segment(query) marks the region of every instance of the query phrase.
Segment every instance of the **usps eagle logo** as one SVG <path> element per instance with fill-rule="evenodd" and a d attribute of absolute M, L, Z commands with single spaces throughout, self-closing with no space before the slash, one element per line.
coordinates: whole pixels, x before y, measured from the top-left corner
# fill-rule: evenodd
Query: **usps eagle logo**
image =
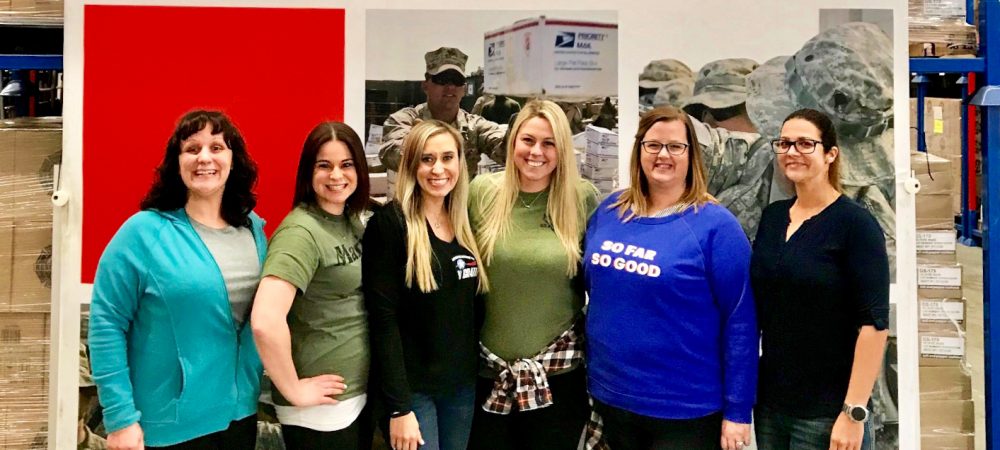
<path fill-rule="evenodd" d="M 555 47 L 558 48 L 574 48 L 575 44 L 576 32 L 559 32 L 556 36 Z"/>

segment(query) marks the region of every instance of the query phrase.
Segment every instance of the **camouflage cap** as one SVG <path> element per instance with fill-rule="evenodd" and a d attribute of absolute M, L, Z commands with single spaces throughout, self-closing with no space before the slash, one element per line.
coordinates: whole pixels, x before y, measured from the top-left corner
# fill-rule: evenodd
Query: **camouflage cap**
<path fill-rule="evenodd" d="M 658 88 L 652 100 L 652 107 L 666 106 L 667 105 L 679 108 L 690 98 L 693 92 L 695 84 L 694 80 L 690 78 L 679 78 L 670 81 L 666 84 Z"/>
<path fill-rule="evenodd" d="M 447 70 L 455 70 L 464 76 L 465 70 L 465 64 L 469 57 L 458 49 L 449 47 L 442 47 L 438 49 L 425 54 L 426 69 L 426 73 L 430 75 L 436 75 Z"/>
<path fill-rule="evenodd" d="M 775 86 L 770 82 L 760 83 L 755 87 L 752 80 L 748 81 L 749 97 L 759 97 L 754 101 L 748 100 L 747 104 L 751 119 L 762 133 L 773 136 L 780 132 L 780 123 L 786 115 L 799 108 L 813 108 L 827 113 L 837 125 L 838 134 L 862 137 L 878 135 L 892 127 L 893 83 L 893 60 L 891 40 L 877 25 L 856 22 L 844 24 L 825 30 L 805 43 L 795 55 L 786 60 L 783 75 L 784 81 L 781 92 L 769 90 Z M 790 102 L 792 108 L 784 112 L 778 105 Z"/>
<path fill-rule="evenodd" d="M 658 88 L 665 85 L 674 79 L 683 78 L 688 78 L 693 79 L 693 74 L 689 67 L 682 62 L 675 59 L 662 59 L 652 61 L 647 64 L 639 77 L 639 86 L 642 88 Z"/>
<path fill-rule="evenodd" d="M 684 108 L 688 113 L 693 113 L 688 109 L 700 109 L 704 107 L 712 109 L 719 109 L 732 107 L 745 103 L 747 95 L 746 82 L 746 77 L 760 65 L 756 61 L 744 58 L 729 58 L 710 62 L 699 70 L 694 87 L 694 95 L 685 103 Z"/>
<path fill-rule="evenodd" d="M 785 85 L 785 65 L 791 56 L 779 56 L 771 59 L 762 64 L 748 76 L 746 81 L 747 93 L 746 106 L 749 117 L 758 131 L 768 138 L 778 137 L 783 120 L 798 108 L 788 95 Z"/>

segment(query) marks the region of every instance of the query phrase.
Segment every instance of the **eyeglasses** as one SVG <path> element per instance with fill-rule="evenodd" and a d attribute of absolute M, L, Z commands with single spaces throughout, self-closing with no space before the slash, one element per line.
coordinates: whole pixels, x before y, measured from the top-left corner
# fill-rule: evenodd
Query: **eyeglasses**
<path fill-rule="evenodd" d="M 457 87 L 461 87 L 467 85 L 467 80 L 463 77 L 449 74 L 442 76 L 438 75 L 432 76 L 428 79 L 435 84 L 441 86 L 445 86 L 449 85 Z"/>
<path fill-rule="evenodd" d="M 672 142 L 668 143 L 663 143 L 656 141 L 641 141 L 641 145 L 644 151 L 651 154 L 658 154 L 665 148 L 669 154 L 677 156 L 684 154 L 690 145 L 683 143 Z"/>
<path fill-rule="evenodd" d="M 813 153 L 818 145 L 822 145 L 822 141 L 804 138 L 800 138 L 795 140 L 783 139 L 776 139 L 771 141 L 773 151 L 778 154 L 785 154 L 794 146 L 799 154 L 809 154 Z"/>

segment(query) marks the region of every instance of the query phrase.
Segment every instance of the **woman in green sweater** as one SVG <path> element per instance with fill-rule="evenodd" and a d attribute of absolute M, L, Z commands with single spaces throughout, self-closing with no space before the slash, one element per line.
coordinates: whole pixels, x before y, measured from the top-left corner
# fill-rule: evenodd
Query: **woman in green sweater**
<path fill-rule="evenodd" d="M 551 101 L 528 101 L 513 123 L 504 172 L 476 177 L 471 186 L 469 206 L 471 220 L 492 285 L 485 299 L 485 319 L 481 336 L 481 355 L 485 366 L 477 383 L 477 407 L 469 449 L 575 449 L 589 415 L 580 329 L 584 299 L 580 280 L 581 242 L 588 216 L 597 205 L 597 189 L 578 175 L 568 121 L 561 108 Z"/>
<path fill-rule="evenodd" d="M 369 204 L 369 177 L 361 140 L 351 128 L 341 122 L 326 122 L 315 127 L 305 141 L 299 163 L 292 211 L 286 216 L 271 239 L 251 317 L 254 337 L 265 368 L 274 385 L 273 398 L 286 447 L 290 449 L 334 448 L 343 449 L 370 449 L 372 436 L 366 393 L 369 365 L 368 323 L 361 288 L 361 242 Z"/>

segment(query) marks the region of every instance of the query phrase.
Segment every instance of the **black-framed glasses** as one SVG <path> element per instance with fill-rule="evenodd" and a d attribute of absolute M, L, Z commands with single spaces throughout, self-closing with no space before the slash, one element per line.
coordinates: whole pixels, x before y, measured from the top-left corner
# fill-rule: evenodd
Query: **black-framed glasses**
<path fill-rule="evenodd" d="M 658 154 L 665 148 L 669 154 L 677 156 L 684 154 L 689 146 L 688 144 L 675 142 L 664 143 L 650 140 L 648 141 L 641 141 L 641 145 L 644 151 L 651 154 Z"/>
<path fill-rule="evenodd" d="M 804 138 L 800 138 L 795 140 L 785 139 L 777 139 L 770 141 L 774 152 L 780 154 L 785 154 L 794 146 L 799 154 L 810 154 L 814 152 L 817 146 L 822 145 L 822 141 Z"/>
<path fill-rule="evenodd" d="M 433 83 L 440 86 L 445 86 L 449 85 L 457 87 L 464 87 L 467 83 L 466 78 L 451 71 L 446 71 L 446 72 L 429 77 L 429 80 Z"/>

